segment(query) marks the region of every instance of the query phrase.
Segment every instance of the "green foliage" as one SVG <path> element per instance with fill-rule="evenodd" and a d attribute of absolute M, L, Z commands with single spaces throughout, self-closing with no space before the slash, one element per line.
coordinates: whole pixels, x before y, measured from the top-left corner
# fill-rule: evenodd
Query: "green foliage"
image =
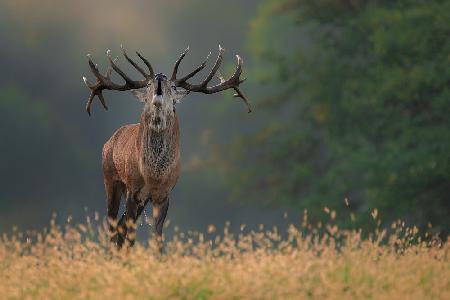
<path fill-rule="evenodd" d="M 282 201 L 302 208 L 307 207 L 316 218 L 324 205 L 342 212 L 346 209 L 343 199 L 348 196 L 351 209 L 366 212 L 375 207 L 381 210 L 384 220 L 403 218 L 421 225 L 431 221 L 442 230 L 449 230 L 450 198 L 450 69 L 449 61 L 450 45 L 450 1 L 347 1 L 269 0 L 262 4 L 258 15 L 251 24 L 250 47 L 257 61 L 256 73 L 276 92 L 259 103 L 270 115 L 270 120 L 255 133 L 234 143 L 234 153 L 242 161 L 236 169 L 235 186 L 237 191 L 252 195 L 256 199 L 268 199 L 270 203 Z"/>

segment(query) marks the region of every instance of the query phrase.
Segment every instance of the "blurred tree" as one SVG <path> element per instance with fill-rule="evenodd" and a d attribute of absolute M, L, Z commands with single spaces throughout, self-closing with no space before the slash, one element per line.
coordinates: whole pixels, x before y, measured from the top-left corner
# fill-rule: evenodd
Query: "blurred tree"
<path fill-rule="evenodd" d="M 14 84 L 2 84 L 0 88 L 0 135 L 1 139 L 0 148 L 0 178 L 2 178 L 2 209 L 5 213 L 5 217 L 0 218 L 0 227 L 7 228 L 15 224 L 32 224 L 44 214 L 47 220 L 52 212 L 67 205 L 66 199 L 75 198 L 80 198 L 85 192 L 79 189 L 79 184 L 86 180 L 83 174 L 75 172 L 78 165 L 86 163 L 86 159 L 79 147 L 74 146 L 79 144 L 66 129 L 56 115 L 49 107 L 47 103 L 38 99 L 34 99 L 28 95 L 18 86 Z M 20 220 L 16 219 L 11 211 L 20 211 Z"/>
<path fill-rule="evenodd" d="M 262 82 L 276 92 L 258 103 L 265 112 L 259 114 L 269 121 L 256 132 L 235 142 L 232 160 L 240 161 L 233 169 L 235 190 L 239 195 L 273 203 L 283 202 L 302 208 L 307 207 L 314 217 L 326 206 L 341 212 L 346 211 L 343 198 L 348 197 L 352 211 L 367 212 L 374 207 L 380 210 L 384 221 L 400 218 L 423 225 L 430 221 L 441 230 L 449 231 L 450 220 L 450 1 L 394 1 L 330 0 L 313 1 L 305 0 L 269 0 L 261 4 L 258 14 L 251 24 L 249 46 L 258 64 L 254 72 Z"/>

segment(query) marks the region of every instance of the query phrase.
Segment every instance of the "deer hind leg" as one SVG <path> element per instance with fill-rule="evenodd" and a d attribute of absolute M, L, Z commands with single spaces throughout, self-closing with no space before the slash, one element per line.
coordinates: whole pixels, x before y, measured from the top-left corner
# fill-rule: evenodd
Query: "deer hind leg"
<path fill-rule="evenodd" d="M 105 179 L 105 188 L 107 196 L 107 211 L 109 228 L 110 236 L 111 241 L 113 241 L 117 232 L 117 215 L 119 210 L 121 197 L 123 191 L 123 185 L 119 182 L 110 182 Z"/>

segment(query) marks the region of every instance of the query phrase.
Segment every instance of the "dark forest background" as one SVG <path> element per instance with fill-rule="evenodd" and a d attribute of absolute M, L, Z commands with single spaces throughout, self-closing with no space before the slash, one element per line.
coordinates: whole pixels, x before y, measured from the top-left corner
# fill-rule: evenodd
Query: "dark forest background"
<path fill-rule="evenodd" d="M 110 111 L 105 112 L 96 101 L 92 118 L 83 110 L 89 93 L 80 77 L 89 74 L 85 54 L 90 53 L 102 69 L 106 67 L 106 49 L 119 56 L 122 43 L 131 54 L 137 49 L 151 61 L 157 72 L 169 73 L 180 52 L 189 45 L 191 50 L 180 69 L 186 73 L 203 60 L 208 51 L 216 51 L 219 43 L 226 49 L 224 73 L 232 71 L 236 52 L 243 56 L 246 81 L 242 86 L 255 110 L 247 115 L 245 106 L 226 93 L 222 95 L 189 95 L 178 107 L 182 132 L 183 174 L 173 193 L 169 218 L 182 228 L 203 230 L 209 224 L 223 224 L 227 219 L 236 224 L 285 224 L 283 212 L 288 211 L 288 220 L 299 220 L 305 208 L 314 220 L 328 219 L 324 206 L 337 212 L 337 222 L 347 226 L 372 227 L 370 212 L 377 208 L 384 224 L 400 218 L 420 226 L 434 225 L 435 230 L 449 232 L 450 223 L 450 1 L 274 0 L 256 1 L 174 1 L 85 1 L 0 1 L 0 231 L 8 230 L 15 224 L 22 228 L 43 227 L 55 211 L 62 220 L 70 214 L 79 220 L 95 210 L 103 215 L 105 208 L 100 159 L 102 145 L 119 126 L 139 120 L 140 104 L 128 93 L 107 93 Z M 137 74 L 119 57 L 119 64 L 133 75 Z"/>

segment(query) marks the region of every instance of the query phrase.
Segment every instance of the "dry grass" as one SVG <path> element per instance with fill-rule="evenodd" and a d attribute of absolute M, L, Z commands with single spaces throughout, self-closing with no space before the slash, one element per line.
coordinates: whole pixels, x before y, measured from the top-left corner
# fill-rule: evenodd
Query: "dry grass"
<path fill-rule="evenodd" d="M 129 250 L 118 252 L 108 246 L 107 237 L 102 230 L 93 230 L 91 224 L 75 226 L 68 224 L 61 229 L 53 223 L 48 233 L 35 234 L 31 240 L 22 234 L 4 235 L 0 243 L 0 299 L 113 299 L 117 298 L 138 299 L 450 299 L 450 282 L 449 243 L 430 237 L 425 241 L 421 240 L 416 228 L 405 228 L 400 221 L 393 224 L 389 234 L 382 230 L 376 230 L 368 239 L 362 239 L 360 231 L 345 231 L 331 225 L 312 228 L 306 221 L 299 227 L 290 226 L 282 238 L 276 229 L 268 231 L 248 232 L 233 236 L 226 231 L 211 240 L 198 233 L 176 235 L 166 246 L 166 254 L 162 256 L 156 255 L 153 247 L 140 244 Z"/>

